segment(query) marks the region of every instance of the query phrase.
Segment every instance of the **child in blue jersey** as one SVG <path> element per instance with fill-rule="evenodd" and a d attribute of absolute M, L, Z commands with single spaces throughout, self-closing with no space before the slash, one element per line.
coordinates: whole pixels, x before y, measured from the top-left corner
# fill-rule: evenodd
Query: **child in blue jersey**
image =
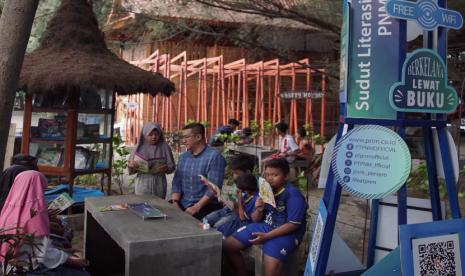
<path fill-rule="evenodd" d="M 232 177 L 235 181 L 238 177 L 243 175 L 252 173 L 254 169 L 255 165 L 255 161 L 253 157 L 249 155 L 245 154 L 241 154 L 234 157 L 229 165 L 232 173 Z M 213 212 L 204 217 L 208 222 L 211 225 L 215 228 L 218 228 L 222 225 L 228 223 L 235 219 L 236 216 L 232 209 L 231 209 L 224 204 L 224 207 L 221 209 Z M 237 191 L 237 187 L 233 183 L 231 191 L 231 198 L 234 203 L 238 202 L 238 198 L 236 198 Z"/>
<path fill-rule="evenodd" d="M 237 197 L 238 199 L 236 213 L 233 220 L 218 227 L 218 231 L 222 233 L 224 237 L 227 237 L 234 233 L 236 230 L 243 226 L 262 219 L 262 214 L 264 206 L 263 200 L 258 197 L 258 193 L 257 178 L 249 172 L 245 174 L 237 177 L 235 181 L 237 188 Z"/>
<path fill-rule="evenodd" d="M 263 244 L 265 275 L 281 275 L 283 263 L 287 256 L 295 250 L 302 239 L 305 232 L 307 203 L 299 191 L 290 183 L 286 183 L 286 178 L 289 173 L 289 167 L 288 162 L 284 159 L 275 159 L 268 161 L 265 165 L 265 177 L 271 186 L 275 196 L 276 208 L 265 203 L 265 209 L 261 215 L 265 218 L 264 222 L 258 223 L 252 223 L 240 228 L 232 235 L 223 241 L 223 247 L 228 258 L 231 262 L 237 273 L 236 275 L 247 275 L 245 268 L 245 264 L 240 251 L 254 244 Z"/>

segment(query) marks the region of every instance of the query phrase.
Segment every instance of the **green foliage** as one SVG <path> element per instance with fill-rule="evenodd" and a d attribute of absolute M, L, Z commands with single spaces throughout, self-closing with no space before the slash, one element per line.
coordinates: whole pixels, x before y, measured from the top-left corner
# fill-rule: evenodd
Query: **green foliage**
<path fill-rule="evenodd" d="M 17 233 L 13 234 L 5 234 L 4 232 L 12 230 L 13 229 L 0 229 L 0 244 L 9 246 L 4 258 L 2 262 L 1 261 L 2 267 L 0 271 L 0 275 L 25 275 L 27 271 L 32 270 L 32 261 L 29 252 L 24 251 L 24 246 L 31 248 L 30 252 L 34 251 L 32 249 L 36 248 L 35 238 L 33 234 L 21 234 Z M 25 258 L 28 261 L 24 261 Z M 16 250 L 19 248 L 21 250 Z"/>
<path fill-rule="evenodd" d="M 127 147 L 125 146 L 121 136 L 116 134 L 113 138 L 113 151 L 114 151 L 112 163 L 111 165 L 112 169 L 112 180 L 118 185 L 120 189 L 120 193 L 123 194 L 122 188 L 124 181 L 124 175 L 125 171 L 128 167 L 128 162 L 127 157 L 130 153 Z"/>
<path fill-rule="evenodd" d="M 81 175 L 75 178 L 75 184 L 78 185 L 83 185 L 88 186 L 97 185 L 98 182 L 99 184 L 100 179 L 101 179 L 99 174 L 84 174 L 86 175 Z"/>
<path fill-rule="evenodd" d="M 251 128 L 252 133 L 251 137 L 255 138 L 260 136 L 260 126 L 257 121 L 253 120 L 251 120 L 249 124 L 250 130 Z"/>
<path fill-rule="evenodd" d="M 61 3 L 61 0 L 41 0 L 39 4 L 32 27 L 31 34 L 29 38 L 29 42 L 27 48 L 27 52 L 30 52 L 36 49 L 39 45 L 40 39 L 43 33 L 44 32 L 49 21 L 58 7 Z"/>
<path fill-rule="evenodd" d="M 411 172 L 409 179 L 407 181 L 407 187 L 418 193 L 423 198 L 429 198 L 429 188 L 428 175 L 428 171 L 426 163 L 422 161 L 419 165 L 415 170 Z M 447 190 L 445 182 L 443 178 L 438 178 L 438 186 L 439 194 L 441 199 L 445 199 L 447 196 Z M 465 193 L 461 192 L 457 194 L 459 198 L 465 198 Z M 464 169 L 460 172 L 461 174 L 465 173 L 465 166 Z"/>
<path fill-rule="evenodd" d="M 171 148 L 174 151 L 179 148 L 180 144 L 180 136 L 181 136 L 179 131 L 175 131 L 177 132 L 164 132 L 164 135 L 165 141 Z"/>
<path fill-rule="evenodd" d="M 46 28 L 48 23 L 57 9 L 61 5 L 61 0 L 41 0 L 39 4 L 33 24 L 29 41 L 27 48 L 27 52 L 30 52 L 36 49 L 39 45 L 40 40 L 42 35 Z M 93 1 L 93 9 L 100 26 L 104 24 L 107 16 L 111 8 L 111 0 L 102 0 L 100 1 Z M 0 7 L 3 5 L 1 0 L 0 1 Z"/>
<path fill-rule="evenodd" d="M 264 135 L 268 135 L 268 134 L 272 133 L 274 126 L 272 122 L 268 120 L 265 120 L 264 122 L 263 129 Z"/>
<path fill-rule="evenodd" d="M 187 124 L 195 123 L 199 123 L 203 125 L 205 129 L 207 129 L 211 126 L 210 125 L 209 121 L 200 121 L 200 122 L 193 119 L 189 119 L 187 122 Z"/>

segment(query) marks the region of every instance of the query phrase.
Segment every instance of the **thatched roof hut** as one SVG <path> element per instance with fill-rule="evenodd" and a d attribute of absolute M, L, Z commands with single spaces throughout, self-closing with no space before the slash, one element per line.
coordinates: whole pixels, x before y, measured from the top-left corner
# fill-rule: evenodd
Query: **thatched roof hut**
<path fill-rule="evenodd" d="M 28 93 L 49 94 L 62 93 L 66 91 L 79 91 L 83 88 L 87 89 L 91 88 L 115 91 L 119 94 L 127 94 L 139 92 L 149 93 L 154 95 L 160 92 L 165 95 L 170 95 L 174 90 L 174 84 L 159 74 L 149 72 L 134 66 L 119 58 L 107 49 L 104 39 L 91 6 L 87 0 L 62 0 L 62 3 L 49 23 L 43 35 L 38 49 L 25 56 L 20 79 L 20 88 Z"/>

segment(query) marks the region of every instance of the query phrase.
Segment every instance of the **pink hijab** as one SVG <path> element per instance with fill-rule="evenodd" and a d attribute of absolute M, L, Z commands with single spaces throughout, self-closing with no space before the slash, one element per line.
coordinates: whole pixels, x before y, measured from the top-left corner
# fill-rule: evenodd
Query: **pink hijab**
<path fill-rule="evenodd" d="M 10 228 L 21 227 L 18 232 L 23 233 L 30 233 L 38 237 L 48 236 L 50 233 L 50 226 L 46 202 L 44 196 L 44 190 L 47 186 L 48 182 L 45 176 L 39 172 L 30 170 L 21 173 L 17 175 L 0 214 L 0 229 L 12 229 L 1 234 L 9 234 L 14 233 L 18 230 Z M 5 255 L 7 247 L 2 245 L 0 254 Z"/>

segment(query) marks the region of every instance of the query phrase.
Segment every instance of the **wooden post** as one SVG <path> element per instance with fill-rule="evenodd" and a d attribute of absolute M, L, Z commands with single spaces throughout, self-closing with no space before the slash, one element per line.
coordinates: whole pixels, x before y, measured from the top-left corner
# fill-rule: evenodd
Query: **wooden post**
<path fill-rule="evenodd" d="M 248 78 L 247 66 L 244 62 L 243 73 L 243 77 L 242 81 L 243 89 L 242 87 L 243 93 L 243 118 L 242 120 L 244 125 L 245 122 L 245 127 L 249 127 L 249 120 L 248 101 L 248 82 L 247 78 Z"/>

